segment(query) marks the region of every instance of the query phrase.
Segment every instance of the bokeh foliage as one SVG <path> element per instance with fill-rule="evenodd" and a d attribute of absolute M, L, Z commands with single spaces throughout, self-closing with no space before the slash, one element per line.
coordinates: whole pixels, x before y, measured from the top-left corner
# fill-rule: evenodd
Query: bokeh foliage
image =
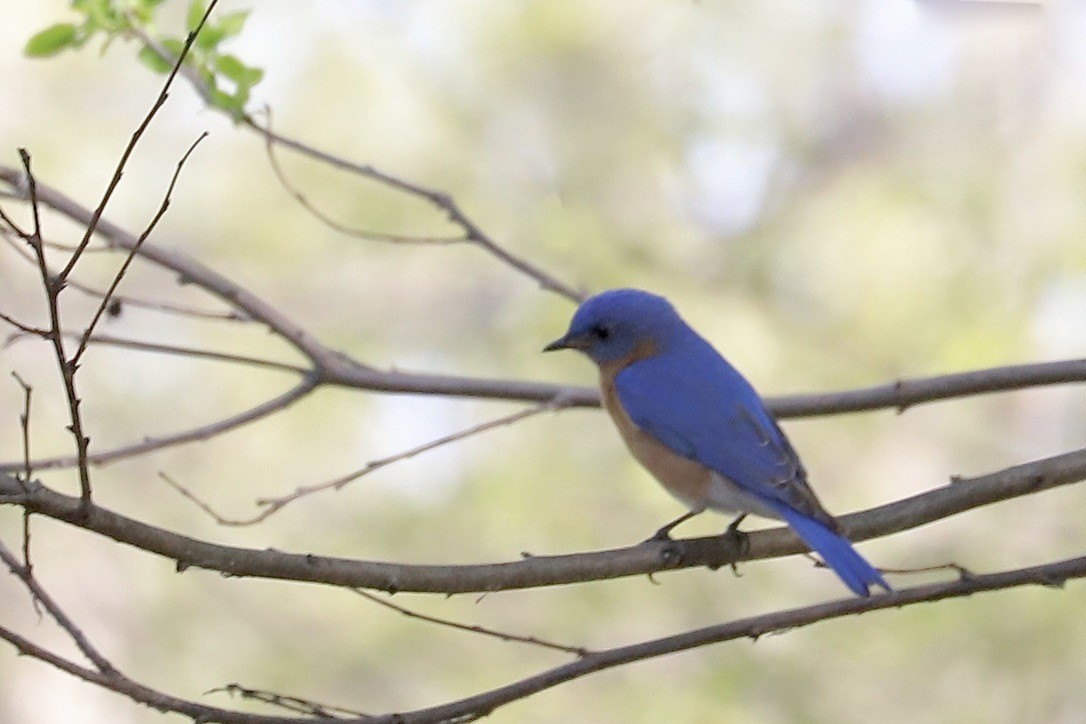
<path fill-rule="evenodd" d="M 221 34 L 196 56 L 200 76 L 226 95 L 212 114 L 197 93 L 179 87 L 133 164 L 110 218 L 137 229 L 153 211 L 175 160 L 200 130 L 211 130 L 154 241 L 182 248 L 275 302 L 331 342 L 374 364 L 467 374 L 590 382 L 584 361 L 540 357 L 539 347 L 563 329 L 571 309 L 471 248 L 388 247 L 338 236 L 292 205 L 269 173 L 260 139 L 232 124 L 240 112 L 272 105 L 276 130 L 452 193 L 497 240 L 586 289 L 635 284 L 663 292 L 767 393 L 845 388 L 927 373 L 1084 355 L 1086 306 L 1086 58 L 1086 19 L 1070 2 L 1039 9 L 957 8 L 957 2 L 670 3 L 610 0 L 305 3 L 265 0 L 258 4 L 227 3 L 212 22 Z M 101 501 L 191 534 L 244 545 L 421 562 L 486 561 L 631 543 L 679 511 L 629 459 L 602 414 L 576 411 L 538 419 L 387 469 L 336 494 L 303 503 L 257 529 L 219 529 L 155 478 L 164 469 L 227 511 L 249 511 L 252 499 L 316 481 L 508 409 L 504 405 L 327 391 L 287 414 L 216 441 L 94 471 Z M 757 642 L 710 648 L 588 678 L 498 712 L 496 721 L 870 722 L 1071 722 L 1086 707 L 1081 584 L 1061 592 L 1026 590 L 837 622 Z M 186 697 L 232 680 L 382 712 L 451 698 L 555 663 L 556 655 L 421 626 L 369 606 L 349 593 L 170 571 L 169 564 L 42 522 L 37 531 L 39 573 L 117 662 Z M 42 179 L 91 204 L 161 80 L 136 61 L 152 62 L 134 24 L 169 49 L 189 28 L 189 3 L 38 2 L 0 27 L 4 157 L 27 145 Z M 787 425 L 828 508 L 840 513 L 939 486 L 952 474 L 982 472 L 1081 445 L 1086 427 L 1082 391 L 1070 387 Z M 742 577 L 699 571 L 567 589 L 452 599 L 396 598 L 434 613 L 593 646 L 614 644 L 841 594 L 833 578 L 793 558 L 744 567 Z M 281 389 L 280 377 L 104 350 L 88 355 L 83 387 L 94 444 L 118 443 L 208 420 Z M 987 571 L 1081 553 L 1083 492 L 1072 487 L 946 521 L 862 547 L 873 561 L 893 567 L 955 562 Z M 0 721 L 154 722 L 161 718 L 0 651 Z M 380 231 L 437 233 L 445 222 L 424 205 L 287 155 L 285 168 L 315 203 L 344 222 Z M 110 325 L 111 333 L 274 355 L 264 333 L 128 310 Z M 36 384 L 35 449 L 45 455 L 64 449 L 63 411 L 47 402 L 51 368 L 29 344 L 0 350 L 4 363 Z M 36 302 L 20 261 L 0 251 L 0 297 L 31 314 Z M 125 283 L 127 292 L 203 303 L 165 276 L 144 271 Z M 29 37 L 37 55 L 115 39 L 99 57 L 86 48 L 34 62 L 19 55 Z M 4 459 L 19 455 L 14 413 L 0 431 Z M 34 617 L 9 581 L 0 581 L 0 602 Z M 0 383 L 0 409 L 17 410 L 19 389 Z M 88 282 L 105 280 L 112 266 L 96 260 L 83 271 Z M 725 521 L 705 517 L 685 532 L 710 532 Z M 17 520 L 3 517 L 0 532 L 13 536 Z M 77 231 L 56 225 L 59 241 Z"/>

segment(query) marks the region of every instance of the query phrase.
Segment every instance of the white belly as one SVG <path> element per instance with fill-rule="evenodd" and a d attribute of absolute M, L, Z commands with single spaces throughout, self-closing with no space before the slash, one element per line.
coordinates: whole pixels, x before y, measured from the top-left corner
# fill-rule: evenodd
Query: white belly
<path fill-rule="evenodd" d="M 780 519 L 779 515 L 759 499 L 743 490 L 727 478 L 713 471 L 710 478 L 706 503 L 708 508 L 722 512 L 737 514 L 751 513 L 763 517 L 774 519 Z"/>

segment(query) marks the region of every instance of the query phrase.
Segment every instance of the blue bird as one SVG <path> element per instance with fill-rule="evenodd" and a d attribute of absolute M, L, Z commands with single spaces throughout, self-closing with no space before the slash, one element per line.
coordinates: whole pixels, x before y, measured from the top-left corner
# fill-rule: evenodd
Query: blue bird
<path fill-rule="evenodd" d="M 728 529 L 734 532 L 747 513 L 785 521 L 858 596 L 867 597 L 872 586 L 892 590 L 879 571 L 863 558 L 840 532 L 836 519 L 826 512 L 808 484 L 806 472 L 794 448 L 749 382 L 681 318 L 666 298 L 635 289 L 615 289 L 590 297 L 576 310 L 567 333 L 543 350 L 573 349 L 583 352 L 598 365 L 603 403 L 632 454 L 673 495 L 691 510 L 657 531 L 654 538 L 666 540 L 674 526 L 708 509 L 741 514 Z"/>

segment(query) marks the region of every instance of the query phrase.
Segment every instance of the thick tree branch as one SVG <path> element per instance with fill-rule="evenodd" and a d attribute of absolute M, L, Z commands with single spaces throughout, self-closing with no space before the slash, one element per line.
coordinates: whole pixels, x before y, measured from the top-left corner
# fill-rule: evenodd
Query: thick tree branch
<path fill-rule="evenodd" d="M 712 644 L 744 638 L 755 640 L 767 634 L 783 632 L 824 621 L 886 609 L 968 596 L 976 593 L 1029 585 L 1061 587 L 1067 580 L 1086 577 L 1086 556 L 1049 564 L 991 574 L 969 576 L 956 581 L 915 587 L 865 598 L 848 598 L 801 608 L 780 611 L 702 628 L 675 635 L 590 653 L 576 660 L 506 686 L 452 703 L 402 715 L 398 721 L 408 724 L 448 721 L 459 716 L 489 714 L 497 707 L 590 674 L 631 663 Z"/>
<path fill-rule="evenodd" d="M 595 581 L 702 566 L 715 568 L 737 562 L 793 555 L 807 550 L 787 527 L 749 533 L 747 550 L 741 550 L 735 538 L 714 536 L 669 542 L 646 542 L 632 547 L 595 552 L 553 556 L 533 556 L 515 562 L 453 566 L 411 565 L 225 546 L 180 535 L 96 506 L 84 520 L 78 516 L 78 500 L 33 482 L 26 488 L 12 476 L 0 474 L 0 504 L 12 504 L 174 560 L 179 570 L 194 567 L 217 571 L 228 575 L 311 582 L 345 587 L 447 594 L 509 590 Z M 972 478 L 958 478 L 948 485 L 886 505 L 839 517 L 843 529 L 851 539 L 860 541 L 904 531 L 969 510 L 1086 479 L 1086 450 L 1080 450 Z"/>
<path fill-rule="evenodd" d="M 76 665 L 0 626 L 0 638 L 9 642 L 20 652 L 51 664 L 72 675 L 162 711 L 178 712 L 202 723 L 220 722 L 224 724 L 303 724 L 316 721 L 355 722 L 359 724 L 424 724 L 471 720 L 487 715 L 501 706 L 564 683 L 615 667 L 713 644 L 745 638 L 756 640 L 764 635 L 787 631 L 825 621 L 881 610 L 968 596 L 978 593 L 1031 585 L 1061 587 L 1068 580 L 1086 577 L 1086 556 L 1043 565 L 989 574 L 965 576 L 955 581 L 914 587 L 866 598 L 848 598 L 736 620 L 642 642 L 587 653 L 575 660 L 501 687 L 442 705 L 408 712 L 334 720 L 309 717 L 278 717 L 244 713 L 207 706 L 167 695 L 113 672 L 107 674 Z"/>

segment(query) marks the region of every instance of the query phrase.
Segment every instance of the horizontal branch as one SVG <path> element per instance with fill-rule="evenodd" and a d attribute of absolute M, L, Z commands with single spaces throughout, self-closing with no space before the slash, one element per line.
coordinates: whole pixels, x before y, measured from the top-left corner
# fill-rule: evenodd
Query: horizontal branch
<path fill-rule="evenodd" d="M 598 407 L 600 397 L 594 388 L 522 381 L 387 371 L 365 365 L 325 346 L 271 304 L 181 252 L 147 243 L 139 253 L 149 261 L 177 273 L 184 283 L 194 284 L 224 301 L 248 319 L 262 322 L 308 357 L 321 372 L 321 383 L 376 391 L 428 394 L 528 402 L 545 402 L 561 398 L 565 407 Z M 787 418 L 890 408 L 901 410 L 922 403 L 978 394 L 1065 383 L 1086 382 L 1086 359 L 1006 366 L 923 378 L 904 379 L 866 388 L 836 392 L 767 397 L 768 406 L 778 417 Z M 39 202 L 82 224 L 89 223 L 94 213 L 39 180 L 36 187 Z M 103 218 L 96 229 L 111 245 L 131 250 L 138 238 Z M 0 163 L 0 180 L 17 193 L 23 193 L 23 171 Z"/>
<path fill-rule="evenodd" d="M 1061 587 L 1069 580 L 1086 577 L 1086 556 L 1042 565 L 988 574 L 962 576 L 954 581 L 913 587 L 864 598 L 853 597 L 735 620 L 664 637 L 587 653 L 575 660 L 503 686 L 439 706 L 385 715 L 328 720 L 348 724 L 432 724 L 460 720 L 471 720 L 487 715 L 499 707 L 573 680 L 620 666 L 708 645 L 746 638 L 756 640 L 761 637 L 848 616 L 1029 585 Z M 68 673 L 161 711 L 177 712 L 202 722 L 228 724 L 309 724 L 317 718 L 270 716 L 221 709 L 174 697 L 136 682 L 115 672 L 105 674 L 75 664 L 0 626 L 0 639 L 7 641 L 22 653 L 48 663 Z"/>
<path fill-rule="evenodd" d="M 918 404 L 987 393 L 1010 391 L 1049 385 L 1086 382 L 1086 359 L 1069 360 L 1005 366 L 922 378 L 909 378 L 874 386 L 846 391 L 775 397 L 769 400 L 769 406 L 778 417 L 785 418 L 814 416 L 891 408 L 895 408 L 900 412 Z"/>
<path fill-rule="evenodd" d="M 1048 564 L 990 574 L 965 576 L 956 581 L 919 586 L 864 598 L 854 597 L 736 620 L 661 638 L 589 653 L 573 661 L 499 688 L 444 705 L 395 716 L 397 724 L 426 724 L 449 721 L 461 717 L 489 714 L 498 707 L 584 676 L 620 666 L 708 645 L 745 638 L 756 640 L 765 635 L 787 631 L 825 621 L 876 611 L 1028 585 L 1061 587 L 1067 580 L 1086 577 L 1086 556 Z"/>
<path fill-rule="evenodd" d="M 715 568 L 736 562 L 793 555 L 808 550 L 787 527 L 749 533 L 746 551 L 741 550 L 736 538 L 715 536 L 667 542 L 647 542 L 628 548 L 554 556 L 532 556 L 513 562 L 473 565 L 412 565 L 217 545 L 174 533 L 96 506 L 84 517 L 80 517 L 79 499 L 61 494 L 34 482 L 29 487 L 9 475 L 0 475 L 0 504 L 18 505 L 31 512 L 56 519 L 176 561 L 178 571 L 195 566 L 229 575 L 309 582 L 356 588 L 448 594 L 532 588 L 618 578 L 702 566 Z M 865 540 L 907 530 L 975 508 L 1086 479 L 1086 450 L 1080 450 L 968 479 L 959 478 L 948 485 L 886 505 L 840 517 L 842 528 L 853 540 Z"/>
<path fill-rule="evenodd" d="M 329 347 L 268 302 L 219 273 L 175 249 L 148 243 L 138 250 L 141 258 L 176 273 L 180 283 L 196 285 L 229 305 L 237 316 L 263 324 L 306 358 L 308 377 L 298 386 L 309 391 L 322 386 L 339 386 L 374 392 L 416 394 L 554 404 L 558 407 L 598 407 L 600 398 L 596 388 L 507 379 L 493 379 L 387 370 L 370 366 Z M 1086 360 L 1080 359 L 1001 367 L 925 378 L 907 379 L 856 390 L 766 398 L 768 406 L 778 417 L 789 418 L 889 408 L 903 410 L 917 404 L 978 394 L 1048 385 L 1086 381 Z M 62 193 L 38 182 L 36 192 L 38 202 L 83 225 L 97 220 L 97 232 L 113 247 L 132 251 L 138 243 L 138 238 L 85 208 Z M 207 438 L 210 427 L 200 427 L 113 449 L 91 452 L 87 459 L 94 464 L 147 453 L 169 446 Z M 0 180 L 17 193 L 25 193 L 24 173 L 20 169 L 0 164 Z M 33 461 L 37 468 L 71 467 L 73 456 Z M 213 433 L 253 420 L 255 415 L 246 413 L 214 428 Z M 279 399 L 253 409 L 260 416 L 282 408 Z M 22 463 L 2 463 L 0 471 L 17 471 Z M 239 356 L 222 354 L 222 358 L 240 362 Z"/>

